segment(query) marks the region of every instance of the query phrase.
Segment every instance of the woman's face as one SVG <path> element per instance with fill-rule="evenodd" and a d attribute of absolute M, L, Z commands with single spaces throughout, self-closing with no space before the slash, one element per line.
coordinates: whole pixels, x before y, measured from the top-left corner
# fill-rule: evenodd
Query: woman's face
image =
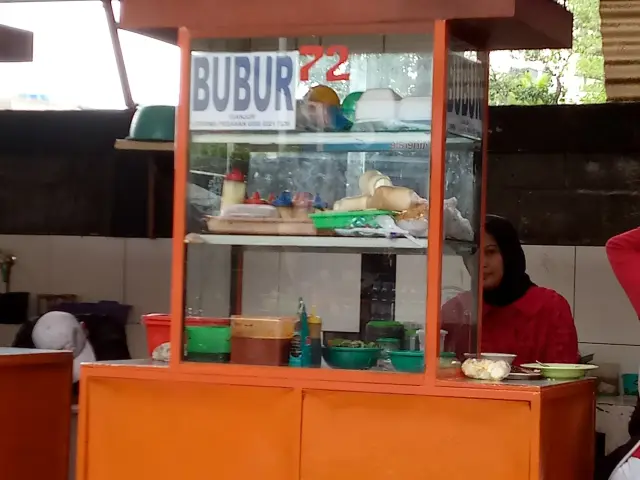
<path fill-rule="evenodd" d="M 503 268 L 503 262 L 500 250 L 493 236 L 485 232 L 483 275 L 483 283 L 484 289 L 489 290 L 497 288 L 500 284 L 502 280 L 504 271 Z"/>

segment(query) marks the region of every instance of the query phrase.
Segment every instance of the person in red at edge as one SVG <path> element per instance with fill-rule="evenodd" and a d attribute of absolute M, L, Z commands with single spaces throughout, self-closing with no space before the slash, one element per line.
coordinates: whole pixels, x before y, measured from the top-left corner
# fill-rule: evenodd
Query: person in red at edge
<path fill-rule="evenodd" d="M 547 363 L 576 363 L 579 359 L 577 334 L 569 304 L 562 296 L 553 290 L 535 285 L 526 273 L 526 259 L 516 230 L 512 224 L 504 218 L 488 214 L 485 224 L 485 235 L 483 275 L 483 293 L 481 351 L 488 353 L 509 353 L 517 355 L 514 365 L 539 361 Z M 442 310 L 442 328 L 448 331 L 446 349 L 455 352 L 460 357 L 471 350 L 469 330 L 470 313 L 473 300 L 471 292 L 465 292 L 445 303 Z M 469 262 L 465 262 L 468 268 L 472 268 Z"/>
<path fill-rule="evenodd" d="M 609 262 L 616 277 L 626 294 L 640 320 L 640 227 L 613 237 L 606 244 L 606 252 Z M 640 441 L 640 397 L 638 397 L 635 409 L 631 416 L 628 426 L 628 431 L 630 439 L 627 443 L 619 447 L 608 455 L 601 463 L 596 465 L 596 480 L 607 480 L 616 467 Z"/>

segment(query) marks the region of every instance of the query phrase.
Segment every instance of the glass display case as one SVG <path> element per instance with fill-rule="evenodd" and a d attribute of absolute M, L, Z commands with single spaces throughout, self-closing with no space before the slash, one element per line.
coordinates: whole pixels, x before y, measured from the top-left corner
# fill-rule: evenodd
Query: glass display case
<path fill-rule="evenodd" d="M 446 141 L 435 158 L 432 137 L 435 73 L 433 35 L 426 33 L 285 38 L 191 40 L 188 168 L 184 216 L 185 242 L 183 361 L 421 374 L 425 373 L 425 347 L 431 322 L 440 330 L 437 354 L 443 357 L 447 375 L 465 354 L 477 352 L 480 230 L 486 63 L 476 51 L 449 38 L 446 115 Z M 440 289 L 441 315 L 427 315 L 428 286 Z M 441 255 L 441 278 L 428 280 L 428 252 Z"/>

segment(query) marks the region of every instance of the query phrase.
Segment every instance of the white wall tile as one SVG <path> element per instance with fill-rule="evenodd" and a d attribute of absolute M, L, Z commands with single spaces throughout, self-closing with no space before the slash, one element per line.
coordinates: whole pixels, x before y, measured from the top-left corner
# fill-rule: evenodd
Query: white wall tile
<path fill-rule="evenodd" d="M 133 323 L 139 322 L 142 315 L 152 313 L 168 313 L 170 309 L 171 255 L 171 239 L 125 239 L 124 268 L 124 297 L 123 302 L 133 306 L 129 319 Z"/>
<path fill-rule="evenodd" d="M 579 345 L 581 354 L 584 355 L 594 353 L 593 364 L 606 363 L 614 363 L 620 365 L 620 373 L 638 373 L 640 366 L 640 346 L 631 346 L 603 344 L 581 343 Z"/>
<path fill-rule="evenodd" d="M 0 324 L 0 347 L 7 347 L 11 346 L 16 335 L 21 325 L 16 325 Z"/>
<path fill-rule="evenodd" d="M 280 264 L 280 253 L 276 252 L 258 251 L 248 251 L 244 253 L 242 285 L 243 285 L 242 300 L 242 313 L 246 315 L 257 315 L 274 316 L 278 315 L 279 278 Z"/>
<path fill-rule="evenodd" d="M 618 283 L 607 260 L 604 247 L 576 247 L 575 318 L 580 342 L 640 345 L 640 322 L 624 292 Z"/>
<path fill-rule="evenodd" d="M 124 297 L 124 248 L 125 240 L 120 238 L 56 236 L 51 236 L 52 247 L 51 252 L 51 282 L 49 286 L 49 291 L 40 293 L 63 294 L 78 294 L 83 301 L 92 302 L 102 300 L 110 300 L 122 302 Z"/>
<path fill-rule="evenodd" d="M 186 279 L 186 296 L 185 301 L 187 309 L 191 310 L 192 314 L 215 317 L 228 317 L 230 304 L 231 274 L 231 246 L 214 246 L 206 244 L 188 244 Z"/>
<path fill-rule="evenodd" d="M 308 308 L 315 304 L 318 314 L 323 318 L 323 329 L 332 331 L 355 332 L 359 331 L 361 254 L 341 254 L 285 252 L 280 255 L 280 267 L 279 314 L 284 315 L 296 314 L 298 298 L 302 295 Z"/>
<path fill-rule="evenodd" d="M 130 354 L 132 358 L 146 358 L 150 355 L 148 355 L 146 339 L 146 331 L 144 325 L 140 324 L 131 324 L 126 326 L 127 341 Z"/>
<path fill-rule="evenodd" d="M 527 270 L 533 282 L 541 286 L 555 290 L 567 299 L 573 310 L 574 306 L 574 297 L 575 287 L 574 283 L 575 273 L 575 258 L 576 254 L 575 247 L 571 246 L 543 246 L 532 245 L 523 247 L 527 261 Z"/>
<path fill-rule="evenodd" d="M 30 291 L 33 298 L 40 293 L 75 293 L 84 301 L 115 300 L 133 305 L 134 311 L 130 319 L 137 323 L 140 313 L 169 312 L 171 249 L 171 240 L 125 239 L 92 237 L 20 236 L 0 235 L 0 248 L 9 251 L 18 257 L 12 278 L 12 291 Z M 573 306 L 580 340 L 603 361 L 619 362 L 628 369 L 639 363 L 640 323 L 612 273 L 602 247 L 569 247 L 525 246 L 528 269 L 534 282 L 559 291 Z M 243 312 L 249 314 L 293 314 L 298 296 L 302 295 L 309 305 L 316 304 L 327 329 L 357 331 L 359 327 L 360 257 L 352 254 L 286 253 L 248 251 L 245 255 L 243 278 Z M 204 315 L 225 316 L 229 310 L 230 280 L 230 248 L 191 244 L 188 269 L 188 303 L 195 309 L 201 309 Z M 423 322 L 426 303 L 426 256 L 398 256 L 396 315 L 400 321 Z M 443 283 L 445 287 L 469 288 L 469 277 L 460 257 L 446 256 L 443 260 Z M 138 329 L 130 341 L 133 351 L 144 352 L 145 338 L 143 329 Z M 0 326 L 0 344 L 9 344 L 15 333 L 15 326 Z"/>
<path fill-rule="evenodd" d="M 11 290 L 15 292 L 25 291 L 30 293 L 30 314 L 34 315 L 36 311 L 36 293 L 46 293 L 50 291 L 51 281 L 52 253 L 52 242 L 50 236 L 17 235 L 0 235 L 0 249 L 16 256 L 17 260 L 12 270 L 11 285 Z"/>

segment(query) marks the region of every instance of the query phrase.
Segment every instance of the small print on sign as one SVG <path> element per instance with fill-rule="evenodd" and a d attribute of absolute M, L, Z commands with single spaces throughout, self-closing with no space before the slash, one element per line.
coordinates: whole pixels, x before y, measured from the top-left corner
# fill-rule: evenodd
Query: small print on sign
<path fill-rule="evenodd" d="M 296 103 L 295 90 L 298 83 L 299 69 L 299 52 L 216 53 L 193 52 L 191 64 L 191 93 L 190 124 L 192 130 L 295 130 L 296 120 Z"/>
<path fill-rule="evenodd" d="M 453 53 L 449 57 L 448 100 L 447 107 L 448 111 L 447 118 L 448 128 L 450 132 L 468 136 L 473 138 L 482 139 L 482 130 L 484 102 L 484 73 L 482 63 L 468 59 L 461 55 Z"/>

